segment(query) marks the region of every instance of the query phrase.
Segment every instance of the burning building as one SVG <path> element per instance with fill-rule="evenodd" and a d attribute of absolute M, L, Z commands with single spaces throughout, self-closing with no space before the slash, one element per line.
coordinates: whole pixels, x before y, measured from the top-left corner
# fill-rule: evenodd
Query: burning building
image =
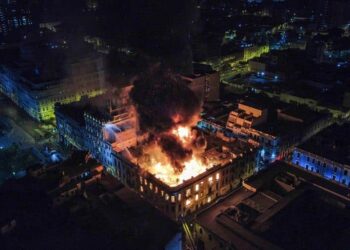
<path fill-rule="evenodd" d="M 125 185 L 141 194 L 147 200 L 170 217 L 176 219 L 194 212 L 214 201 L 237 186 L 241 180 L 251 174 L 254 170 L 255 150 L 245 143 L 237 139 L 223 140 L 203 132 L 195 126 L 200 121 L 201 101 L 193 91 L 179 78 L 169 73 L 147 75 L 136 80 L 133 84 L 123 89 L 115 100 L 103 101 L 104 105 L 98 107 L 89 105 L 85 108 L 80 117 L 83 121 L 79 130 L 86 132 L 83 147 L 89 150 L 92 156 L 101 161 L 108 171 L 114 175 Z M 63 141 L 68 137 L 66 127 L 70 125 L 64 118 L 67 105 L 57 107 L 56 112 L 57 116 L 58 130 Z"/>

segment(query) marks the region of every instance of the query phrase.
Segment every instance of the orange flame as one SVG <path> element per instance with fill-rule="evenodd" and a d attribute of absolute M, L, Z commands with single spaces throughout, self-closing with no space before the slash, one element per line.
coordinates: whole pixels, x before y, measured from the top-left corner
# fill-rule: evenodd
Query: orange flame
<path fill-rule="evenodd" d="M 153 144 L 147 146 L 143 149 L 145 154 L 147 155 L 146 160 L 142 160 L 139 163 L 141 166 L 143 168 L 160 180 L 171 187 L 179 185 L 185 181 L 197 176 L 213 166 L 213 164 L 206 164 L 203 160 L 200 154 L 196 151 L 192 154 L 191 158 L 181 163 L 183 167 L 182 171 L 177 171 L 166 156 L 165 154 L 157 144 Z M 190 126 L 178 126 L 170 131 L 171 134 L 177 137 L 182 144 L 187 148 L 193 147 L 192 142 L 195 137 L 196 137 L 194 132 Z"/>
<path fill-rule="evenodd" d="M 191 128 L 189 127 L 180 126 L 172 130 L 172 134 L 178 137 L 181 141 L 181 142 L 186 143 L 191 139 Z"/>

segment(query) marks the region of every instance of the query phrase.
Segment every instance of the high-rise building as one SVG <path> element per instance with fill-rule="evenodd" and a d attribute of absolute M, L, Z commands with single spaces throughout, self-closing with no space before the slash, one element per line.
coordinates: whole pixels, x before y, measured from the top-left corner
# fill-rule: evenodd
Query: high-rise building
<path fill-rule="evenodd" d="M 8 0 L 1 4 L 0 5 L 0 33 L 4 36 L 6 36 L 9 32 L 13 31 L 22 27 L 34 25 L 33 24 L 32 14 L 28 4 L 19 3 L 15 0 Z"/>

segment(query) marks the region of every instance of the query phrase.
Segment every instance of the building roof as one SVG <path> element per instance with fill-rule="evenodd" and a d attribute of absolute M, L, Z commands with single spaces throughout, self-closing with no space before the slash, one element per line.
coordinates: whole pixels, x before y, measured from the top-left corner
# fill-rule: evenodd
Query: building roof
<path fill-rule="evenodd" d="M 257 130 L 270 135 L 278 137 L 287 136 L 303 129 L 305 125 L 303 123 L 299 122 L 288 121 L 284 120 L 276 119 L 275 120 L 269 121 L 266 122 L 255 126 L 254 128 Z"/>
<path fill-rule="evenodd" d="M 299 168 L 281 161 L 277 161 L 266 170 L 246 180 L 246 185 L 256 188 L 256 192 L 243 188 L 238 189 L 229 196 L 211 207 L 197 216 L 196 222 L 213 234 L 228 243 L 232 243 L 236 249 L 320 249 L 322 245 L 326 248 L 342 248 L 350 242 L 346 236 L 349 232 L 347 225 L 350 221 L 350 214 L 346 207 L 350 200 L 347 196 L 349 190 L 345 188 Z M 288 190 L 284 189 L 283 183 L 292 187 Z M 240 211 L 238 215 L 233 211 Z M 246 216 L 240 217 L 243 213 Z M 277 183 L 282 183 L 282 187 Z"/>
<path fill-rule="evenodd" d="M 308 126 L 316 122 L 324 117 L 328 116 L 328 114 L 313 111 L 307 107 L 299 105 L 294 105 L 282 103 L 277 103 L 275 108 L 278 110 L 275 110 L 276 114 L 273 112 L 269 112 L 269 118 L 267 122 L 257 125 L 255 129 L 274 136 L 282 136 L 289 135 L 293 133 L 299 133 Z M 273 110 L 268 110 L 271 111 L 275 111 Z"/>
<path fill-rule="evenodd" d="M 350 147 L 349 143 L 350 137 L 350 124 L 348 123 L 341 125 L 336 124 L 327 128 L 304 143 L 298 147 L 309 152 L 328 159 L 341 164 L 345 164 L 350 165 Z"/>
<path fill-rule="evenodd" d="M 84 115 L 86 113 L 91 115 L 98 119 L 104 121 L 108 121 L 112 119 L 112 117 L 109 111 L 109 101 L 112 95 L 108 94 L 105 94 L 91 98 L 84 98 L 77 102 L 66 104 L 60 104 L 56 106 L 56 110 L 62 114 L 77 122 L 78 124 L 83 125 L 85 124 Z M 117 93 L 114 97 L 118 97 Z"/>

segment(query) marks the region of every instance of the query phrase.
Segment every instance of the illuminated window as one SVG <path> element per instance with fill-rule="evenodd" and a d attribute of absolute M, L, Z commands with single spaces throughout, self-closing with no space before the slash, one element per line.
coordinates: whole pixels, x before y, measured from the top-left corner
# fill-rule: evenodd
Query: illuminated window
<path fill-rule="evenodd" d="M 147 183 L 147 179 L 145 179 L 144 182 L 145 185 L 149 184 Z"/>
<path fill-rule="evenodd" d="M 164 196 L 164 192 L 165 191 L 161 190 L 161 196 Z"/>
<path fill-rule="evenodd" d="M 209 177 L 208 179 L 209 183 L 212 183 L 213 179 L 213 177 Z"/>
<path fill-rule="evenodd" d="M 178 201 L 181 201 L 181 193 L 179 193 L 178 196 Z"/>
<path fill-rule="evenodd" d="M 153 190 L 153 185 L 154 184 L 150 183 L 150 190 Z"/>
<path fill-rule="evenodd" d="M 144 190 L 143 186 L 140 186 L 140 191 L 143 192 L 144 192 Z"/>
<path fill-rule="evenodd" d="M 190 206 L 191 204 L 191 199 L 187 199 L 185 203 L 186 206 Z"/>
<path fill-rule="evenodd" d="M 220 176 L 220 174 L 218 172 L 216 175 L 216 180 L 219 180 Z"/>
<path fill-rule="evenodd" d="M 175 196 L 172 195 L 171 198 L 171 202 L 174 203 L 175 201 Z"/>
<path fill-rule="evenodd" d="M 199 197 L 197 193 L 195 196 L 195 200 L 197 201 Z"/>
<path fill-rule="evenodd" d="M 156 185 L 155 190 L 156 195 L 158 192 L 158 187 Z"/>
<path fill-rule="evenodd" d="M 199 191 L 199 184 L 196 184 L 195 187 L 195 191 Z"/>
<path fill-rule="evenodd" d="M 210 203 L 211 202 L 211 198 L 210 195 L 207 199 L 207 202 Z"/>
<path fill-rule="evenodd" d="M 186 197 L 190 196 L 191 194 L 191 189 L 187 189 L 186 192 Z"/>
<path fill-rule="evenodd" d="M 169 200 L 169 195 L 167 194 L 165 194 L 165 200 Z"/>

